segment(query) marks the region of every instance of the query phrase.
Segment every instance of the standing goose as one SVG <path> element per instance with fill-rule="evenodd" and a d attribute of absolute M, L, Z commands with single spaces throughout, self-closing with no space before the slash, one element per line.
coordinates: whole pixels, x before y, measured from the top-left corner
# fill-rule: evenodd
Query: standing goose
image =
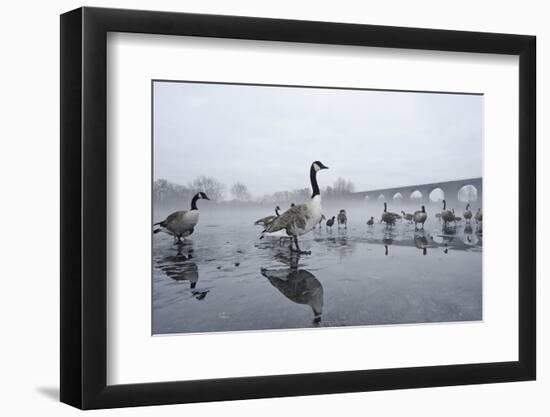
<path fill-rule="evenodd" d="M 293 206 L 266 226 L 262 233 L 269 233 L 284 229 L 287 235 L 292 237 L 296 247 L 296 251 L 300 253 L 311 253 L 301 251 L 298 242 L 298 237 L 311 231 L 321 219 L 321 201 L 320 190 L 317 181 L 317 174 L 319 170 L 328 169 L 321 161 L 316 161 L 311 164 L 310 171 L 310 179 L 312 190 L 312 195 L 309 201 Z M 294 251 L 291 241 L 290 249 Z"/>
<path fill-rule="evenodd" d="M 414 218 L 415 230 L 417 229 L 417 225 L 419 222 L 422 226 L 422 229 L 424 229 L 424 224 L 427 219 L 427 214 L 425 210 L 425 205 L 421 205 L 421 210 L 415 212 L 413 216 Z"/>
<path fill-rule="evenodd" d="M 338 225 L 339 228 L 342 223 L 347 230 L 347 218 L 346 211 L 343 209 L 341 209 L 337 217 Z"/>
<path fill-rule="evenodd" d="M 464 212 L 463 215 L 464 218 L 467 223 L 470 223 L 472 217 L 472 213 L 470 209 L 470 204 L 468 203 Z"/>
<path fill-rule="evenodd" d="M 446 209 L 446 200 L 443 200 L 443 209 L 441 213 L 440 214 L 445 226 L 446 227 L 449 222 L 455 222 L 455 218 L 454 214 L 450 211 Z"/>
<path fill-rule="evenodd" d="M 478 224 L 482 222 L 482 213 L 481 208 L 478 208 L 478 209 L 475 215 L 475 219 Z"/>
<path fill-rule="evenodd" d="M 407 213 L 406 213 L 403 211 L 401 211 L 402 215 L 403 218 L 408 221 L 411 222 L 413 221 L 413 214 Z"/>
<path fill-rule="evenodd" d="M 390 212 L 387 211 L 387 204 L 388 203 L 384 202 L 384 211 L 382 214 L 381 221 L 385 222 L 386 223 L 386 227 L 395 225 L 396 220 L 401 218 L 401 216 L 396 213 Z"/>
<path fill-rule="evenodd" d="M 372 215 L 368 221 L 367 220 L 367 225 L 369 226 L 373 226 L 374 224 L 374 218 Z"/>
<path fill-rule="evenodd" d="M 265 227 L 265 226 L 277 217 L 279 216 L 280 207 L 278 206 L 276 206 L 275 211 L 276 215 L 275 216 L 273 215 L 267 216 L 258 220 L 253 224 L 255 225 L 261 225 Z"/>
<path fill-rule="evenodd" d="M 191 209 L 188 211 L 177 211 L 171 214 L 163 221 L 153 224 L 153 226 L 161 226 L 153 231 L 155 234 L 161 231 L 163 231 L 173 236 L 176 243 L 180 243 L 182 239 L 192 234 L 196 225 L 197 225 L 199 218 L 199 212 L 196 204 L 199 199 L 210 200 L 204 192 L 199 192 L 191 199 Z"/>
<path fill-rule="evenodd" d="M 337 216 L 332 216 L 332 218 L 328 219 L 326 222 L 326 228 L 328 229 L 330 227 L 332 231 L 332 228 L 334 224 L 336 217 Z"/>

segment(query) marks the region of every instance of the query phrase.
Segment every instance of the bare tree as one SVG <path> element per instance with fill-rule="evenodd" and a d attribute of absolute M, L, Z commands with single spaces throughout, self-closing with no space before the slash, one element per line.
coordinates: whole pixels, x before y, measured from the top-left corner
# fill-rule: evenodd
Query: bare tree
<path fill-rule="evenodd" d="M 353 192 L 355 188 L 353 183 L 342 178 L 339 178 L 334 182 L 333 187 L 334 191 L 336 195 L 341 196 L 353 193 Z"/>
<path fill-rule="evenodd" d="M 247 187 L 244 183 L 239 182 L 235 182 L 232 186 L 230 191 L 234 199 L 239 201 L 246 202 L 251 200 L 251 195 Z"/>
<path fill-rule="evenodd" d="M 202 176 L 197 178 L 191 183 L 190 187 L 195 193 L 200 191 L 205 192 L 210 199 L 215 202 L 218 202 L 222 200 L 224 193 L 226 188 L 224 184 L 211 177 Z"/>

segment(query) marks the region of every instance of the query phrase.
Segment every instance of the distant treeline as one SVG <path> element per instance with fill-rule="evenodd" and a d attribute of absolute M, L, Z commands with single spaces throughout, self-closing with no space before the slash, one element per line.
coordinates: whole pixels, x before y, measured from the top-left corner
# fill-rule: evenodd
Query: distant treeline
<path fill-rule="evenodd" d="M 164 179 L 158 179 L 153 184 L 153 200 L 155 204 L 164 204 L 168 205 L 179 204 L 189 201 L 197 192 L 201 191 L 206 193 L 211 200 L 217 203 L 257 203 L 261 204 L 274 203 L 289 204 L 294 202 L 298 203 L 308 198 L 311 194 L 311 188 L 296 189 L 289 191 L 280 191 L 257 198 L 253 198 L 246 185 L 241 182 L 237 182 L 228 187 L 223 183 L 214 178 L 203 176 L 200 176 L 187 185 L 182 185 L 173 183 Z M 321 190 L 324 199 L 344 199 L 350 197 L 355 189 L 354 185 L 351 181 L 340 178 L 331 186 L 327 186 Z"/>

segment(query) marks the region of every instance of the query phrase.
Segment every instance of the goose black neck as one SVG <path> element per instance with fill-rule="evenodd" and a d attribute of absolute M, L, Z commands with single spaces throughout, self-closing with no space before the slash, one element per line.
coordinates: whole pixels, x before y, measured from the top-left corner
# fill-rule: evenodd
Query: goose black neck
<path fill-rule="evenodd" d="M 198 210 L 196 203 L 199 198 L 199 194 L 196 194 L 193 198 L 191 202 L 191 210 Z"/>
<path fill-rule="evenodd" d="M 447 201 L 443 200 L 443 210 L 446 210 L 446 202 Z"/>
<path fill-rule="evenodd" d="M 422 206 L 422 212 L 425 213 L 425 206 Z"/>
<path fill-rule="evenodd" d="M 279 209 L 278 206 L 275 210 L 276 215 L 279 216 Z"/>
<path fill-rule="evenodd" d="M 313 163 L 310 169 L 310 178 L 312 189 L 312 194 L 311 198 L 315 197 L 316 195 L 320 195 L 320 192 L 316 176 L 317 172 L 315 169 Z"/>
<path fill-rule="evenodd" d="M 387 203 L 384 203 L 384 212 L 387 212 Z"/>

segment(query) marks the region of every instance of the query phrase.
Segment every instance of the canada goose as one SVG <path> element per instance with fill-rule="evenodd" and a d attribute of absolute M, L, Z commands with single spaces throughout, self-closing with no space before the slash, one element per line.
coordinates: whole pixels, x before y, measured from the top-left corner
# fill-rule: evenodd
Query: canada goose
<path fill-rule="evenodd" d="M 482 211 L 479 207 L 474 217 L 476 221 L 476 223 L 481 223 L 482 221 Z"/>
<path fill-rule="evenodd" d="M 274 219 L 279 216 L 279 212 L 280 208 L 279 206 L 276 206 L 275 211 L 276 215 L 274 217 L 273 215 L 267 216 L 258 220 L 253 224 L 255 225 L 260 225 L 265 226 Z"/>
<path fill-rule="evenodd" d="M 339 228 L 342 223 L 347 230 L 347 218 L 346 211 L 343 209 L 341 209 L 337 217 L 338 225 Z"/>
<path fill-rule="evenodd" d="M 381 221 L 385 222 L 386 223 L 386 227 L 391 225 L 392 226 L 395 224 L 396 220 L 401 218 L 401 216 L 396 213 L 390 212 L 387 211 L 387 204 L 388 203 L 384 202 L 384 211 L 382 214 Z"/>
<path fill-rule="evenodd" d="M 440 215 L 444 223 L 445 228 L 449 222 L 455 222 L 455 218 L 454 214 L 450 211 L 446 209 L 446 200 L 443 200 L 443 209 Z"/>
<path fill-rule="evenodd" d="M 422 226 L 422 230 L 424 228 L 424 224 L 427 218 L 427 214 L 425 210 L 425 206 L 423 204 L 420 211 L 415 211 L 413 218 L 414 218 L 415 231 L 417 229 L 417 225 L 419 222 Z"/>
<path fill-rule="evenodd" d="M 411 222 L 413 221 L 413 214 L 407 213 L 406 213 L 403 211 L 401 211 L 402 215 L 403 218 L 408 221 Z"/>
<path fill-rule="evenodd" d="M 368 221 L 367 220 L 367 225 L 369 226 L 373 226 L 374 224 L 374 218 L 372 215 Z"/>
<path fill-rule="evenodd" d="M 199 219 L 199 211 L 196 204 L 198 199 L 203 199 L 210 200 L 204 192 L 199 192 L 191 199 L 191 209 L 188 211 L 177 211 L 171 214 L 163 221 L 153 224 L 153 226 L 161 226 L 153 231 L 155 234 L 161 231 L 163 231 L 173 236 L 176 242 L 180 243 L 181 239 L 191 235 Z"/>
<path fill-rule="evenodd" d="M 464 218 L 467 223 L 470 223 L 472 217 L 472 213 L 470 209 L 470 204 L 468 203 L 464 212 L 463 215 Z"/>
<path fill-rule="evenodd" d="M 316 161 L 311 164 L 310 171 L 310 179 L 312 190 L 312 195 L 309 201 L 293 206 L 266 226 L 262 233 L 269 233 L 285 229 L 288 236 L 292 236 L 297 252 L 302 253 L 311 253 L 302 251 L 301 250 L 298 243 L 298 237 L 311 231 L 321 219 L 321 200 L 320 191 L 317 180 L 317 174 L 319 170 L 328 169 L 321 161 Z M 291 241 L 290 249 L 294 251 Z"/>
<path fill-rule="evenodd" d="M 293 302 L 299 304 L 307 305 L 311 307 L 314 316 L 313 323 L 317 324 L 321 321 L 324 297 L 323 294 L 323 287 L 320 281 L 310 272 L 306 270 L 293 268 L 277 270 L 269 270 L 262 267 L 261 274 L 268 279 L 270 283 L 288 299 Z"/>
<path fill-rule="evenodd" d="M 331 218 L 326 221 L 326 225 L 327 229 L 329 226 L 332 230 L 332 227 L 334 224 L 336 216 L 332 216 L 332 218 Z"/>

